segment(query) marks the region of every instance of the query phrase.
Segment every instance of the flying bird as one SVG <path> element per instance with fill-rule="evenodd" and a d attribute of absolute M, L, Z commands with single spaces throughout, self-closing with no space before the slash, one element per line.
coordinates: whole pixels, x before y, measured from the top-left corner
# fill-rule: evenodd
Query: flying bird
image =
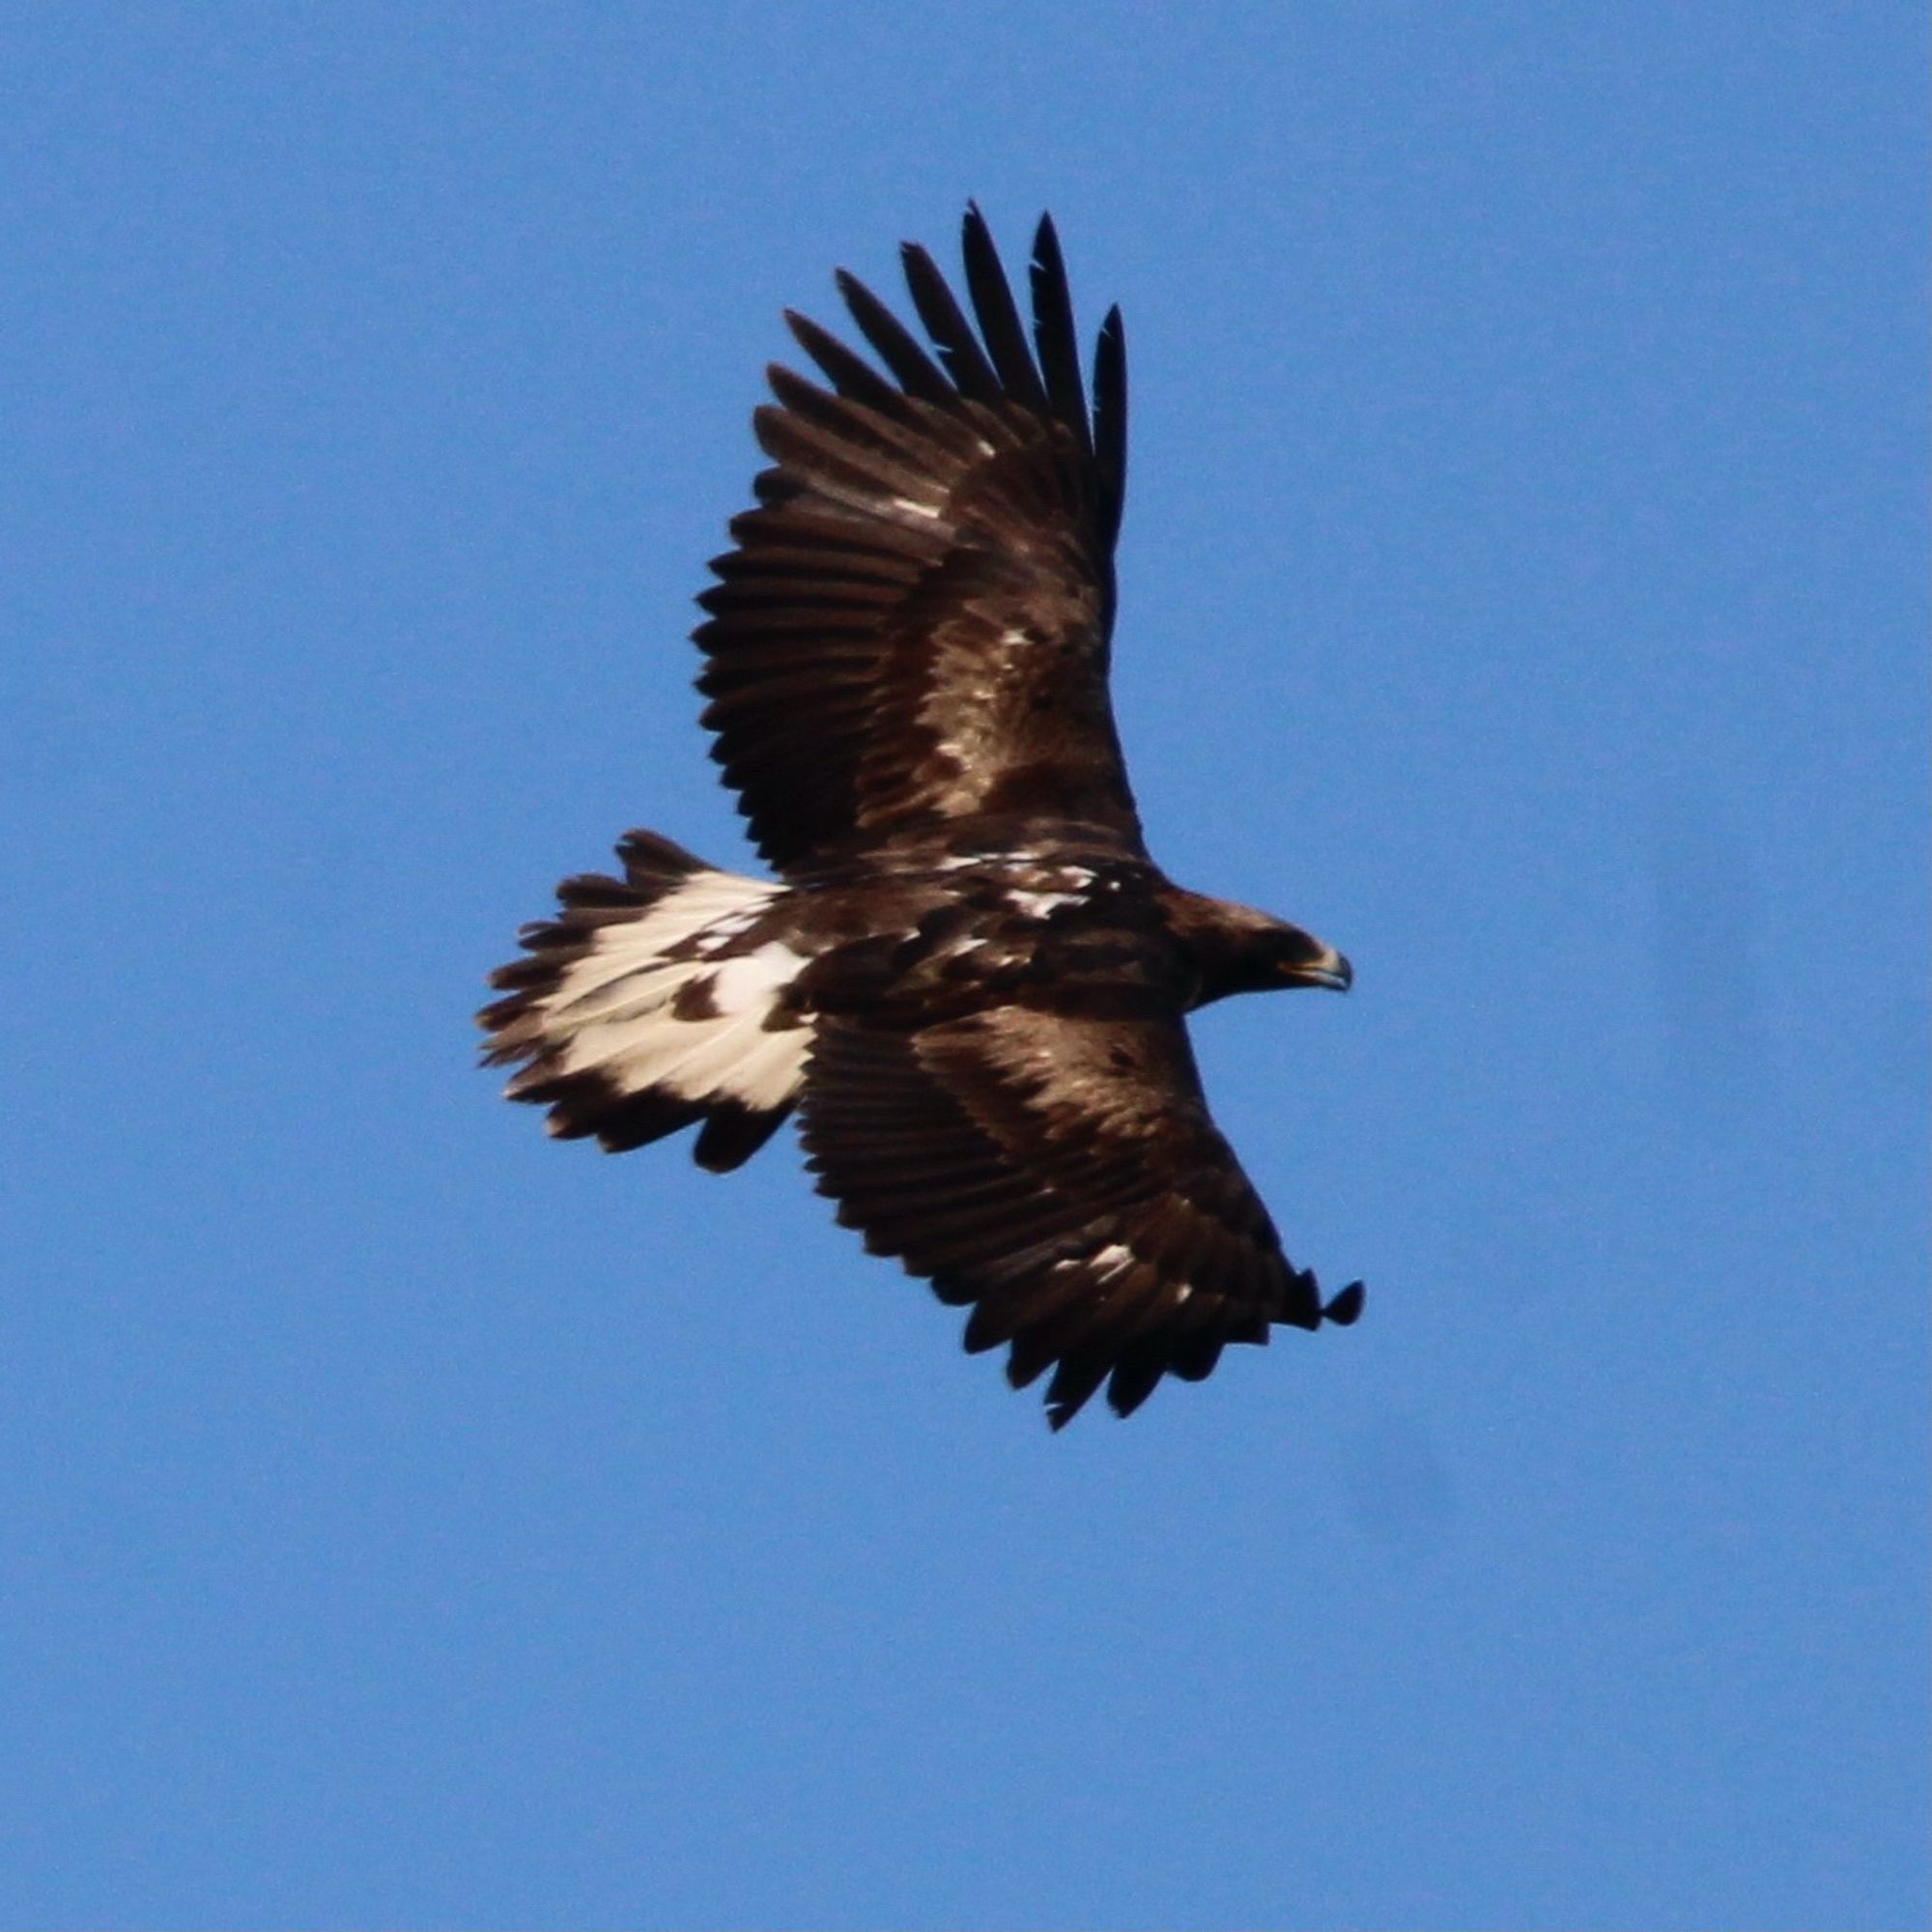
<path fill-rule="evenodd" d="M 1236 992 L 1350 985 L 1348 959 L 1294 923 L 1174 886 L 1148 856 L 1107 690 L 1127 430 L 1124 340 L 1118 307 L 1097 334 L 1089 409 L 1063 255 L 1049 217 L 1034 237 L 1029 329 L 977 206 L 962 227 L 967 311 L 924 249 L 906 243 L 901 266 L 930 350 L 863 283 L 841 271 L 836 285 L 873 361 L 799 313 L 784 318 L 821 381 L 774 364 L 753 430 L 769 461 L 699 602 L 703 724 L 772 880 L 716 868 L 653 832 L 631 831 L 616 848 L 623 873 L 564 879 L 555 917 L 523 928 L 525 956 L 494 973 L 485 1062 L 515 1066 L 508 1096 L 547 1107 L 550 1133 L 625 1151 L 695 1124 L 696 1163 L 718 1173 L 743 1164 L 796 1108 L 809 1166 L 844 1223 L 969 1313 L 966 1349 L 1006 1348 L 1015 1388 L 1052 1371 L 1044 1402 L 1058 1430 L 1098 1390 L 1125 1416 L 1166 1377 L 1207 1378 L 1226 1346 L 1357 1319 L 1361 1283 L 1324 1299 L 1313 1273 L 1289 1263 L 1267 1212 L 1208 1114 L 1184 1016 Z"/>

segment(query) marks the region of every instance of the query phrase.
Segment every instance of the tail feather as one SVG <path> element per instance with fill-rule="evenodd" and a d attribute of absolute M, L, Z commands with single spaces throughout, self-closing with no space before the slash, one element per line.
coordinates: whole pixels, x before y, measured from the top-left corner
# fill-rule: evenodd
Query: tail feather
<path fill-rule="evenodd" d="M 739 1165 L 769 1138 L 796 1101 L 810 1037 L 809 1025 L 787 997 L 792 980 L 808 960 L 792 944 L 782 887 L 717 870 L 657 834 L 630 832 L 617 849 L 626 876 L 580 875 L 561 882 L 557 916 L 525 927 L 520 940 L 528 954 L 490 976 L 503 996 L 477 1015 L 487 1034 L 484 1064 L 515 1065 L 506 1096 L 549 1107 L 548 1131 L 563 1139 L 595 1136 L 608 1151 L 628 1150 L 701 1121 L 695 1153 L 700 1164 L 719 1172 Z"/>

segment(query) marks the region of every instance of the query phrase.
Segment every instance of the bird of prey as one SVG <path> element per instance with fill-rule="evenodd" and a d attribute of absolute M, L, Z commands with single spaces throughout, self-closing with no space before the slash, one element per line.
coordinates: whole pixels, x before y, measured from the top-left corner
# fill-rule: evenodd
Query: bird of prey
<path fill-rule="evenodd" d="M 1099 329 L 1088 404 L 1062 250 L 1048 217 L 1034 238 L 1029 329 L 978 208 L 969 206 L 962 232 L 967 312 L 925 249 L 905 244 L 901 266 L 930 350 L 863 283 L 841 271 L 837 286 L 874 362 L 801 314 L 784 318 L 821 381 L 774 365 L 753 430 L 769 461 L 699 603 L 703 723 L 772 881 L 713 867 L 654 832 L 631 831 L 617 847 L 623 874 L 566 878 L 554 917 L 523 929 L 525 956 L 494 973 L 485 1061 L 516 1067 L 507 1095 L 548 1107 L 550 1132 L 625 1151 L 695 1124 L 696 1163 L 719 1173 L 743 1164 L 797 1108 L 810 1168 L 844 1224 L 969 1314 L 966 1349 L 1009 1348 L 1008 1378 L 1023 1387 L 1050 1369 L 1045 1408 L 1058 1430 L 1100 1388 L 1125 1416 L 1167 1376 L 1205 1378 L 1226 1345 L 1356 1320 L 1361 1284 L 1324 1299 L 1312 1273 L 1287 1261 L 1270 1218 L 1208 1112 L 1184 1016 L 1228 995 L 1282 987 L 1348 988 L 1350 962 L 1296 924 L 1174 886 L 1150 859 L 1122 758 L 1107 685 L 1127 429 L 1123 332 L 1117 308 Z"/>

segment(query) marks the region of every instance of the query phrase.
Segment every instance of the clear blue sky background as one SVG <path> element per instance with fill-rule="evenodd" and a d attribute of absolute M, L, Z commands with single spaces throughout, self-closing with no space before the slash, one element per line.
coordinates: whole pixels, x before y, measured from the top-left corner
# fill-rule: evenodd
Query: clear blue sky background
<path fill-rule="evenodd" d="M 1923 30 L 1911 6 L 1066 6 L 153 5 L 14 8 L 0 30 L 6 974 L 0 1414 L 0 1919 L 42 1925 L 1898 1927 L 1926 1914 Z M 788 1140 L 723 1182 L 666 1147 L 619 1159 L 553 1145 L 472 1066 L 469 1016 L 518 924 L 633 822 L 744 860 L 695 722 L 689 601 L 754 467 L 747 419 L 786 302 L 831 317 L 835 263 L 890 283 L 903 236 L 951 249 L 969 193 L 1017 255 L 1038 208 L 1059 216 L 1086 326 L 1122 302 L 1136 381 L 1118 703 L 1156 851 L 1180 878 L 1295 916 L 1355 957 L 1356 994 L 1236 1003 L 1196 1030 L 1215 1107 L 1301 1260 L 1372 1288 L 1361 1326 L 1231 1358 L 1211 1382 L 1053 1437 L 924 1292 L 832 1225 Z"/>

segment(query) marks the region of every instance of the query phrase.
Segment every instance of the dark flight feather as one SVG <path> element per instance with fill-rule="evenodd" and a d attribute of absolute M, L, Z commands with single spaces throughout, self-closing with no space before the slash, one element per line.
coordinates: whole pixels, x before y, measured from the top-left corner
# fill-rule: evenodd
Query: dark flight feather
<path fill-rule="evenodd" d="M 1043 416 L 1050 412 L 1047 398 L 1007 277 L 986 224 L 977 206 L 970 203 L 963 228 L 963 252 L 968 287 L 993 364 L 1008 394 L 1024 407 Z"/>
<path fill-rule="evenodd" d="M 1079 352 L 1068 285 L 1057 235 L 1050 217 L 1042 215 L 1037 226 L 1029 274 L 1036 318 L 1035 340 L 1050 406 L 1057 418 L 1074 428 L 1088 453 L 1093 454 L 1094 442 L 1080 371 Z"/>

